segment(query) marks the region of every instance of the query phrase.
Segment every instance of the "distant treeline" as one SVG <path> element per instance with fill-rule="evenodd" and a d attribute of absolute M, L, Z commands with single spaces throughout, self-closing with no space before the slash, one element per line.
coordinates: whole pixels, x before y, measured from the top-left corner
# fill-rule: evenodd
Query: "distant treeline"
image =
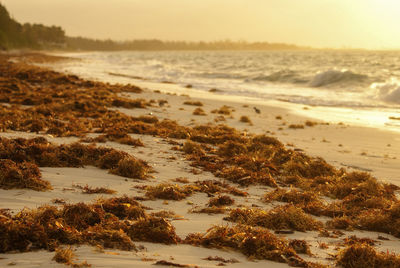
<path fill-rule="evenodd" d="M 5 7 L 0 4 L 0 49 L 23 48 L 33 48 L 38 49 L 42 48 L 59 47 L 65 45 L 65 31 L 60 27 L 53 26 L 49 27 L 41 24 L 31 24 L 29 23 L 21 24 L 12 18 Z"/>
<path fill-rule="evenodd" d="M 257 42 L 251 43 L 243 41 L 238 42 L 232 41 L 199 42 L 171 41 L 163 41 L 154 39 L 152 40 L 138 40 L 118 42 L 110 40 L 97 40 L 80 37 L 66 37 L 66 48 L 74 50 L 103 50 L 107 51 L 120 50 L 284 50 L 305 49 L 305 47 L 301 47 L 294 45 L 279 43 Z"/>
<path fill-rule="evenodd" d="M 0 49 L 26 48 L 41 49 L 85 50 L 115 51 L 118 50 L 288 50 L 303 49 L 307 48 L 294 45 L 279 43 L 258 42 L 252 43 L 241 41 L 237 42 L 231 41 L 201 42 L 169 41 L 153 40 L 137 40 L 120 42 L 111 40 L 98 40 L 81 37 L 67 37 L 64 30 L 60 27 L 54 26 L 47 26 L 40 24 L 31 24 L 29 23 L 21 24 L 12 18 L 6 8 L 0 3 Z"/>

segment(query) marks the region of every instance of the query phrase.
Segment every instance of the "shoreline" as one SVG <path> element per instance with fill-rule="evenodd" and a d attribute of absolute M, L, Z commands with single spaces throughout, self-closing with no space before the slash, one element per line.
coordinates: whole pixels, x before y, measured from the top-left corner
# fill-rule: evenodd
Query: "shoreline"
<path fill-rule="evenodd" d="M 108 222 L 102 218 L 98 226 L 104 235 L 117 230 L 122 237 L 130 236 L 138 251 L 121 251 L 117 241 L 111 249 L 104 243 L 108 238 L 91 237 L 85 227 L 74 225 L 61 216 L 51 224 L 63 231 L 81 227 L 80 232 L 94 239 L 73 246 L 76 256 L 94 266 L 148 267 L 162 260 L 191 267 L 217 267 L 221 263 L 231 266 L 268 267 L 285 267 L 296 262 L 306 265 L 324 264 L 332 267 L 342 251 L 351 246 L 342 242 L 351 236 L 366 237 L 374 241 L 377 250 L 400 253 L 399 235 L 393 231 L 377 232 L 369 227 L 358 228 L 352 213 L 362 213 L 366 218 L 373 209 L 357 205 L 347 205 L 350 212 L 342 212 L 347 200 L 353 200 L 353 191 L 359 191 L 367 198 L 382 198 L 383 204 L 378 213 L 389 211 L 398 204 L 396 186 L 383 186 L 382 179 L 400 186 L 399 169 L 400 141 L 396 133 L 319 121 L 293 114 L 288 110 L 259 103 L 247 104 L 236 102 L 162 93 L 162 88 L 140 89 L 134 86 L 109 85 L 17 63 L 7 68 L 11 75 L 0 80 L 11 89 L 13 82 L 27 96 L 36 89 L 58 100 L 48 103 L 43 102 L 35 96 L 23 99 L 11 92 L 10 101 L 13 105 L 2 105 L 3 113 L 13 111 L 20 114 L 23 123 L 3 126 L 6 130 L 0 134 L 4 146 L 27 142 L 13 138 L 45 137 L 46 142 L 40 139 L 22 148 L 33 155 L 28 160 L 40 167 L 41 177 L 52 185 L 52 190 L 38 191 L 27 189 L 0 189 L 0 209 L 11 209 L 12 216 L 0 210 L 0 224 L 18 227 L 15 214 L 26 207 L 26 214 L 40 215 L 40 206 L 54 206 L 65 214 L 69 205 L 73 208 L 80 202 L 101 214 L 109 199 L 128 195 L 137 199 L 122 202 L 121 208 L 132 207 L 144 213 L 144 219 L 116 219 L 114 209 L 107 212 L 114 221 Z M 232 236 L 227 251 L 218 250 L 220 239 L 215 232 L 216 249 L 206 249 L 202 241 L 211 235 L 216 224 L 235 232 L 245 241 L 258 236 L 271 238 L 271 245 L 285 257 L 278 262 L 255 244 L 257 250 L 247 251 Z M 275 224 L 262 226 L 247 221 L 251 228 L 238 227 L 234 214 L 247 212 L 255 218 L 260 210 L 267 215 L 272 210 L 275 216 L 296 212 L 296 217 L 304 217 L 310 225 L 304 226 Z M 145 225 L 152 221 L 162 222 L 177 245 L 166 245 L 127 231 L 140 223 Z M 0 254 L 0 265 L 13 264 L 28 268 L 33 253 L 19 253 L 15 251 Z M 266 203 L 265 197 L 280 191 L 291 193 L 298 191 L 299 197 L 288 204 L 281 198 Z M 131 162 L 133 157 L 139 161 L 134 164 L 144 172 L 130 178 L 121 166 L 126 157 Z M 34 253 L 39 258 L 34 261 L 39 267 L 56 265 L 51 258 L 55 254 L 42 250 Z M 338 215 L 342 213 L 348 217 L 348 228 L 327 228 L 327 222 L 344 218 L 333 216 L 331 210 Z M 24 112 L 39 108 L 35 113 L 50 114 L 40 117 L 44 124 L 40 129 L 32 123 Z M 100 160 L 110 152 L 123 158 L 112 169 Z M 103 187 L 117 192 L 110 194 L 88 194 L 83 191 L 86 185 L 91 189 Z M 311 194 L 320 207 L 311 207 L 303 203 L 306 193 Z M 296 241 L 312 252 L 294 251 L 294 245 L 289 246 L 289 241 Z M 312 182 L 319 180 L 319 176 L 325 176 L 326 184 L 317 189 Z M 62 123 L 69 124 L 65 128 L 69 134 L 57 130 Z M 209 206 L 210 202 L 228 202 L 219 207 Z M 379 178 L 377 182 L 363 171 L 370 171 Z M 375 187 L 389 196 L 376 194 L 371 189 Z M 208 256 L 220 256 L 219 261 L 206 260 Z M 288 247 L 284 249 L 275 244 L 281 240 Z M 119 223 L 118 229 L 107 229 L 109 225 Z M 103 111 L 93 111 L 86 105 L 91 105 Z M 49 158 L 46 163 L 40 162 L 44 154 Z M 64 151 L 72 155 L 66 160 Z M 330 208 L 337 201 L 340 207 Z M 365 247 L 354 239 L 356 246 Z M 209 213 L 197 213 L 204 208 Z M 243 172 L 250 174 L 235 178 Z M 240 263 L 228 262 L 234 258 Z M 340 180 L 348 177 L 346 184 Z M 36 155 L 38 148 L 44 151 Z M 342 167 L 350 168 L 347 173 Z M 323 157 L 327 163 L 316 157 Z M 156 195 L 159 189 L 163 195 Z"/>
<path fill-rule="evenodd" d="M 228 119 L 228 125 L 243 130 L 248 128 L 248 132 L 258 134 L 267 133 L 276 137 L 303 150 L 308 154 L 326 159 L 330 163 L 338 167 L 343 167 L 361 171 L 371 172 L 377 177 L 400 186 L 400 134 L 400 129 L 380 128 L 376 126 L 353 125 L 353 122 L 347 123 L 340 120 L 324 119 L 324 113 L 317 111 L 328 107 L 315 107 L 307 105 L 290 103 L 274 100 L 264 100 L 253 97 L 226 95 L 221 92 L 214 93 L 192 88 L 187 88 L 174 83 L 159 83 L 121 77 L 102 77 L 106 79 L 104 80 L 97 77 L 83 76 L 87 79 L 95 79 L 102 82 L 119 83 L 133 83 L 146 90 L 145 98 L 153 98 L 158 95 L 151 94 L 155 89 L 161 91 L 170 100 L 174 96 L 178 98 L 183 102 L 188 98 L 204 102 L 209 108 L 225 105 L 232 106 L 237 110 L 236 114 L 242 114 L 258 120 L 252 123 L 256 126 L 244 125 Z M 286 128 L 291 124 L 303 124 L 307 121 L 318 122 L 323 124 L 317 127 L 294 130 Z M 171 118 L 185 125 L 191 124 L 187 121 L 182 121 L 177 111 L 170 114 Z M 265 112 L 259 115 L 252 110 L 254 106 L 261 107 Z M 283 116 L 287 117 L 282 120 L 275 120 L 275 116 Z M 57 70 L 61 69 L 59 65 L 49 65 Z M 209 116 L 206 120 L 202 120 L 199 122 L 213 121 Z M 172 106 L 181 105 L 177 100 Z M 249 105 L 248 110 L 240 106 Z M 337 110 L 344 111 L 342 107 Z M 271 115 L 264 116 L 266 112 Z M 314 115 L 316 110 L 319 115 Z M 363 137 L 358 137 L 361 132 Z M 207 102 L 213 103 L 209 106 Z M 321 150 L 320 146 L 326 148 Z M 363 119 L 367 121 L 367 116 Z M 379 160 L 379 164 L 374 163 Z"/>
<path fill-rule="evenodd" d="M 211 92 L 202 85 L 201 88 L 196 88 L 196 85 L 186 84 L 180 84 L 175 81 L 151 81 L 145 78 L 132 75 L 127 75 L 110 72 L 103 72 L 99 69 L 93 69 L 90 63 L 82 63 L 80 67 L 73 63 L 66 66 L 49 65 L 48 67 L 57 69 L 62 72 L 72 73 L 83 76 L 88 79 L 92 79 L 114 83 L 133 83 L 145 88 L 158 88 L 164 92 L 183 94 L 189 94 L 194 97 L 199 97 L 209 99 L 218 99 L 222 101 L 228 100 L 233 101 L 261 104 L 265 104 L 269 106 L 283 107 L 304 117 L 312 117 L 316 120 L 320 120 L 335 123 L 341 123 L 363 127 L 369 127 L 392 132 L 400 133 L 400 126 L 397 120 L 391 118 L 397 118 L 399 114 L 390 106 L 356 108 L 358 107 L 321 106 L 304 103 L 305 104 L 276 99 L 268 99 L 256 96 L 238 95 L 229 94 L 218 88 L 216 92 Z M 74 57 L 79 61 L 86 59 L 79 57 L 80 53 L 56 53 L 53 55 L 65 55 Z M 302 108 L 312 108 L 314 112 L 312 115 Z M 308 90 L 308 87 L 300 87 L 296 90 Z M 277 87 L 284 87 L 288 85 L 284 84 L 273 85 Z M 329 92 L 330 89 L 322 89 L 322 92 Z M 211 89 L 217 85 L 207 85 Z M 89 68 L 88 72 L 83 68 Z"/>

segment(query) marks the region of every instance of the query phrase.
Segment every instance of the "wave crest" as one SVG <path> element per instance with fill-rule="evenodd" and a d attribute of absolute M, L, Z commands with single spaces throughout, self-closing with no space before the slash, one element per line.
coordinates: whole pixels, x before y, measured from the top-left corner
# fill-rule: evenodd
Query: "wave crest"
<path fill-rule="evenodd" d="M 368 76 L 360 74 L 355 73 L 348 70 L 341 70 L 343 71 L 335 70 L 329 70 L 327 71 L 318 73 L 314 77 L 310 82 L 309 85 L 312 87 L 320 87 L 332 84 L 334 84 L 342 82 L 362 82 L 366 80 L 367 80 Z"/>
<path fill-rule="evenodd" d="M 392 103 L 400 104 L 400 81 L 399 81 L 395 79 L 391 79 L 391 80 L 385 83 L 375 83 L 370 86 L 375 90 L 375 92 L 376 96 L 381 100 Z"/>
<path fill-rule="evenodd" d="M 307 79 L 302 78 L 298 76 L 296 72 L 291 70 L 282 70 L 280 71 L 274 72 L 269 75 L 261 75 L 253 78 L 252 80 L 257 81 L 282 82 L 285 83 L 306 83 Z"/>

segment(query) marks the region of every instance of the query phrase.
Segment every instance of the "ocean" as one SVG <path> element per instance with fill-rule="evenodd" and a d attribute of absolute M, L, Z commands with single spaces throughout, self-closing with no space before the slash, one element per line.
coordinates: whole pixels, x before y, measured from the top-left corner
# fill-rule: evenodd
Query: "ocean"
<path fill-rule="evenodd" d="M 65 56 L 77 57 L 81 60 L 68 62 L 56 68 L 88 78 L 114 82 L 151 85 L 155 87 L 168 83 L 180 88 L 179 93 L 185 88 L 209 95 L 211 89 L 217 92 L 212 93 L 220 98 L 234 96 L 285 106 L 292 111 L 322 120 L 374 127 L 392 131 L 400 131 L 400 52 L 378 51 L 316 51 L 165 51 L 147 52 L 137 51 L 69 53 Z M 312 107 L 311 111 L 303 108 Z"/>

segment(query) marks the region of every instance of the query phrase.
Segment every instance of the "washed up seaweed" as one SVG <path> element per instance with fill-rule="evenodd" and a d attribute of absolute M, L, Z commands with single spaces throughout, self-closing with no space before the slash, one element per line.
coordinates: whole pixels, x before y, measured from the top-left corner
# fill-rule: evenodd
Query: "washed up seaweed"
<path fill-rule="evenodd" d="M 385 252 L 378 252 L 371 246 L 366 243 L 358 243 L 350 245 L 340 252 L 337 257 L 337 264 L 345 268 L 353 268 L 376 267 L 400 267 L 400 256 L 393 253 Z"/>
<path fill-rule="evenodd" d="M 103 199 L 91 204 L 80 203 L 74 204 L 66 204 L 60 207 L 50 206 L 44 206 L 37 209 L 25 209 L 14 216 L 4 213 L 0 218 L 0 252 L 21 251 L 30 251 L 40 249 L 46 249 L 52 251 L 60 245 L 84 244 L 97 245 L 109 248 L 116 248 L 124 250 L 136 250 L 133 241 L 144 241 L 169 244 L 176 243 L 181 239 L 176 235 L 174 227 L 166 219 L 147 215 L 142 206 L 136 201 L 126 196 L 119 198 Z"/>
<path fill-rule="evenodd" d="M 287 205 L 283 206 L 279 206 L 271 210 L 267 211 L 256 209 L 239 208 L 231 210 L 230 215 L 224 219 L 242 224 L 253 226 L 258 226 L 274 230 L 278 230 L 285 229 L 293 230 L 305 232 L 306 231 L 317 230 L 323 227 L 323 224 L 321 222 L 314 219 L 309 215 L 305 214 L 303 210 L 292 205 Z"/>
<path fill-rule="evenodd" d="M 207 233 L 198 233 L 190 234 L 185 238 L 184 242 L 188 244 L 210 248 L 225 249 L 227 248 L 238 251 L 242 253 L 251 259 L 264 259 L 288 264 L 293 266 L 308 267 L 306 262 L 297 255 L 293 248 L 290 247 L 285 239 L 279 238 L 267 230 L 259 228 L 255 228 L 247 226 L 238 225 L 233 227 L 219 226 L 215 226 L 207 230 Z"/>

